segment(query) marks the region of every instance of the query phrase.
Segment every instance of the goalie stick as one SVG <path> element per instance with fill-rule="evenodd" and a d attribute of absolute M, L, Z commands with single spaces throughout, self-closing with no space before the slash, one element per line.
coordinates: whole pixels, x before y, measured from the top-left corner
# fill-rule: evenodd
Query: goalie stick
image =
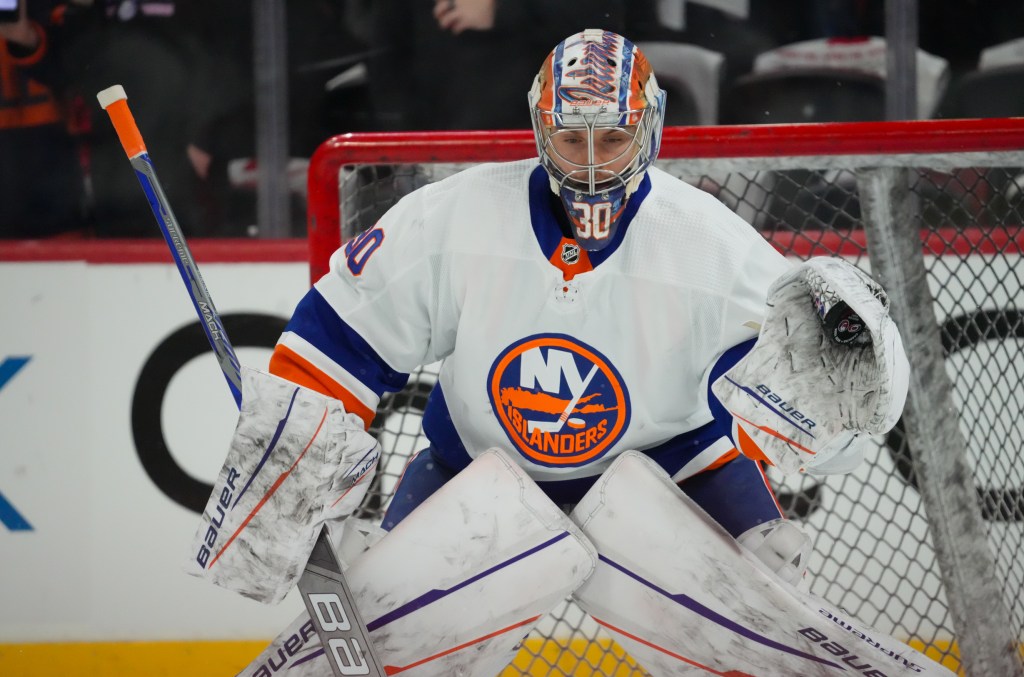
<path fill-rule="evenodd" d="M 128 106 L 126 93 L 121 85 L 115 85 L 99 92 L 97 98 L 102 108 L 107 112 L 140 183 L 167 244 L 237 405 L 241 406 L 241 368 L 209 293 L 158 179 L 141 134 Z M 364 623 L 359 614 L 325 529 L 321 530 L 298 584 L 302 598 L 326 654 L 335 677 L 354 675 L 383 676 L 382 665 L 374 650 Z"/>

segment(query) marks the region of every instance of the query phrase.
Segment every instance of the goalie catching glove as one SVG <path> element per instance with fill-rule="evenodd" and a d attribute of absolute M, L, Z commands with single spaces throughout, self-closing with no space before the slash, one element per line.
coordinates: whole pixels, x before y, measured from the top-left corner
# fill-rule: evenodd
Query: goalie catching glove
<path fill-rule="evenodd" d="M 364 430 L 360 417 L 346 413 L 341 402 L 277 377 L 250 369 L 242 370 L 242 407 L 229 451 L 194 538 L 186 568 L 186 572 L 263 602 L 278 603 L 298 580 L 324 521 L 347 517 L 361 504 L 380 458 L 380 445 Z"/>
<path fill-rule="evenodd" d="M 858 466 L 864 454 L 858 439 L 864 434 L 881 434 L 890 431 L 901 415 L 908 389 L 909 367 L 898 330 L 888 314 L 888 300 L 882 288 L 861 270 L 839 258 L 816 257 L 794 268 L 776 280 L 768 291 L 766 317 L 753 349 L 711 385 L 714 394 L 733 417 L 734 442 L 744 455 L 769 462 L 786 474 L 803 471 L 820 475 L 845 473 Z"/>

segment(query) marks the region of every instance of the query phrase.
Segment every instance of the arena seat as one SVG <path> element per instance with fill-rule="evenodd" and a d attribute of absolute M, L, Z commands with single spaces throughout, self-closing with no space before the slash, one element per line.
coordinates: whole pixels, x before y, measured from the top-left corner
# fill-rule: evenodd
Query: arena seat
<path fill-rule="evenodd" d="M 719 102 L 724 61 L 724 54 L 690 44 L 673 42 L 641 41 L 637 45 L 652 65 L 657 75 L 658 83 L 667 92 L 666 115 L 666 126 L 718 124 Z"/>

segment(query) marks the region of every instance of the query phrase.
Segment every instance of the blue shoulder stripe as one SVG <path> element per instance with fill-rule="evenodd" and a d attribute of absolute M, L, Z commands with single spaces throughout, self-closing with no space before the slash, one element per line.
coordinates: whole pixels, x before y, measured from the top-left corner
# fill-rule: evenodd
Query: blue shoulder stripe
<path fill-rule="evenodd" d="M 303 338 L 334 362 L 342 367 L 379 396 L 386 392 L 397 392 L 406 385 L 409 375 L 395 370 L 351 327 L 340 317 L 317 290 L 313 287 L 301 300 L 285 329 Z"/>
<path fill-rule="evenodd" d="M 707 395 L 710 409 L 716 422 L 729 432 L 731 438 L 732 416 L 725 408 L 711 390 L 711 386 L 716 380 L 739 362 L 753 348 L 756 341 L 755 337 L 729 348 L 723 354 L 712 368 L 708 382 L 708 388 Z"/>

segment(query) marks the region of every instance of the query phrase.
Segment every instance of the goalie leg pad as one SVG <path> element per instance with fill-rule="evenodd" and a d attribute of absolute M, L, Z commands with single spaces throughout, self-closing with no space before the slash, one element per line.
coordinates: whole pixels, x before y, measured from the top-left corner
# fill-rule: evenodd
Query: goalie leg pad
<path fill-rule="evenodd" d="M 342 403 L 277 377 L 250 369 L 243 369 L 242 406 L 230 448 L 196 532 L 186 564 L 186 572 L 265 603 L 278 603 L 298 580 L 323 523 L 349 514 L 361 503 L 379 460 L 380 446 L 363 430 L 361 418 L 345 412 Z"/>
<path fill-rule="evenodd" d="M 599 551 L 598 569 L 573 595 L 577 602 L 652 675 L 674 674 L 797 675 L 812 677 L 841 674 L 920 675 L 949 677 L 953 674 L 904 644 L 866 626 L 819 599 L 797 589 L 764 571 L 759 562 L 691 501 L 652 460 L 634 451 L 618 457 L 570 515 Z"/>
<path fill-rule="evenodd" d="M 543 615 L 559 604 L 595 570 L 597 554 L 582 533 L 513 461 L 496 449 L 482 454 L 350 564 L 345 575 L 385 671 L 416 677 L 462 675 L 469 677 L 494 677 L 508 662 L 515 647 Z M 294 677 L 331 674 L 317 635 L 302 631 L 309 619 L 304 613 L 241 675 L 277 674 L 267 671 L 272 661 L 278 671 L 287 664 L 287 674 Z"/>

